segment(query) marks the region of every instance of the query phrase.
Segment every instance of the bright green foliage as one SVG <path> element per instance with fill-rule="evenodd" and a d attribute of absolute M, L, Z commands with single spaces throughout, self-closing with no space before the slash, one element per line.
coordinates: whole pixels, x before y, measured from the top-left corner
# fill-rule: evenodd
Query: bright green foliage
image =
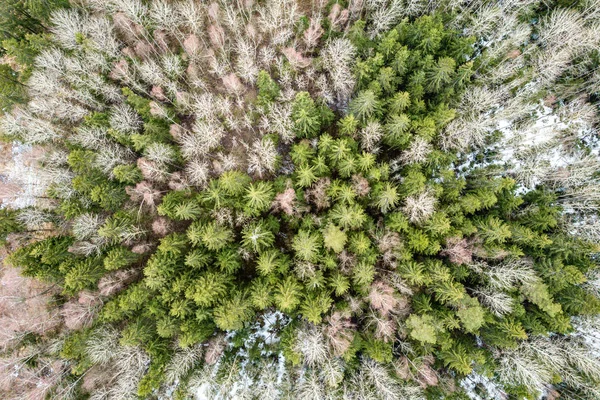
<path fill-rule="evenodd" d="M 294 237 L 292 247 L 294 249 L 296 257 L 302 260 L 312 262 L 316 262 L 318 259 L 319 251 L 321 247 L 321 238 L 319 234 L 315 232 L 311 233 L 310 231 L 302 230 Z"/>
<path fill-rule="evenodd" d="M 273 302 L 272 295 L 273 290 L 271 285 L 265 280 L 261 280 L 255 279 L 250 288 L 250 301 L 253 307 L 259 310 L 263 310 L 270 306 Z"/>
<path fill-rule="evenodd" d="M 358 229 L 367 221 L 367 217 L 363 209 L 357 204 L 349 205 L 338 204 L 331 210 L 330 214 L 330 218 L 337 223 L 340 227 L 350 229 Z"/>
<path fill-rule="evenodd" d="M 433 326 L 434 321 L 432 317 L 428 315 L 424 315 L 420 316 L 413 314 L 406 320 L 406 325 L 410 330 L 410 336 L 414 339 L 420 342 L 424 343 L 428 343 L 435 344 L 437 341 L 436 333 L 436 329 L 434 325 Z"/>
<path fill-rule="evenodd" d="M 251 180 L 249 176 L 241 172 L 237 171 L 226 171 L 219 177 L 218 182 L 218 187 L 225 191 L 228 195 L 235 196 L 241 195 L 245 191 Z"/>
<path fill-rule="evenodd" d="M 176 219 L 181 220 L 196 220 L 202 215 L 202 211 L 199 204 L 195 201 L 191 200 L 182 203 L 176 206 L 174 211 L 174 215 Z"/>
<path fill-rule="evenodd" d="M 360 92 L 355 99 L 353 99 L 350 105 L 350 112 L 358 119 L 364 122 L 370 119 L 378 118 L 381 114 L 382 108 L 381 103 L 376 94 L 371 90 L 365 90 Z"/>
<path fill-rule="evenodd" d="M 265 211 L 269 208 L 274 197 L 274 193 L 272 185 L 270 182 L 258 182 L 255 184 L 250 184 L 245 193 L 246 207 L 249 214 L 253 215 L 257 215 Z"/>
<path fill-rule="evenodd" d="M 446 366 L 450 367 L 456 371 L 463 375 L 467 375 L 471 373 L 473 369 L 472 367 L 473 359 L 472 355 L 468 354 L 467 353 L 464 347 L 460 345 L 457 345 L 452 348 L 441 353 L 441 356 Z"/>
<path fill-rule="evenodd" d="M 370 263 L 365 261 L 361 261 L 354 267 L 352 276 L 352 280 L 355 285 L 359 287 L 365 287 L 369 285 L 373 280 L 375 276 L 375 270 L 374 266 Z"/>
<path fill-rule="evenodd" d="M 315 168 L 306 166 L 307 165 L 301 165 L 296 172 L 297 176 L 297 185 L 302 188 L 308 187 L 314 183 L 318 178 L 315 174 Z"/>
<path fill-rule="evenodd" d="M 474 333 L 478 331 L 484 323 L 485 312 L 479 305 L 475 305 L 458 310 L 457 313 L 458 318 L 460 319 L 466 331 Z"/>
<path fill-rule="evenodd" d="M 137 166 L 133 165 L 121 165 L 113 168 L 113 173 L 115 177 L 119 182 L 127 184 L 134 184 L 140 182 L 143 178 L 141 172 Z"/>
<path fill-rule="evenodd" d="M 12 69 L 9 65 L 4 64 L 0 64 L 0 111 L 11 109 L 13 105 L 23 103 L 26 101 L 26 86 L 20 82 L 18 73 Z"/>
<path fill-rule="evenodd" d="M 254 252 L 259 253 L 268 248 L 274 243 L 275 237 L 272 231 L 268 229 L 264 222 L 256 222 L 245 227 L 242 232 L 242 240 L 241 244 L 247 249 Z"/>
<path fill-rule="evenodd" d="M 274 250 L 270 251 L 266 251 L 261 253 L 258 259 L 256 264 L 256 268 L 259 274 L 263 276 L 267 276 L 280 271 L 286 266 L 286 262 L 283 255 L 279 251 Z"/>
<path fill-rule="evenodd" d="M 377 188 L 375 192 L 376 196 L 375 205 L 379 207 L 380 211 L 384 214 L 391 210 L 398 204 L 399 200 L 399 195 L 397 190 L 395 186 L 388 182 L 385 183 L 385 184 Z"/>
<path fill-rule="evenodd" d="M 129 266 L 139 260 L 140 256 L 123 246 L 117 246 L 109 251 L 106 255 L 103 261 L 105 269 L 110 271 L 124 268 Z"/>
<path fill-rule="evenodd" d="M 282 282 L 276 286 L 274 294 L 274 300 L 277 307 L 281 310 L 285 312 L 289 312 L 294 311 L 300 302 L 301 287 L 299 283 L 292 277 L 288 277 Z"/>
<path fill-rule="evenodd" d="M 200 237 L 203 245 L 210 250 L 220 250 L 233 240 L 233 232 L 229 229 L 214 222 L 212 222 L 203 226 L 200 233 Z"/>
<path fill-rule="evenodd" d="M 242 328 L 244 323 L 249 321 L 254 314 L 247 299 L 243 294 L 239 293 L 232 298 L 224 302 L 215 308 L 214 312 L 216 325 L 221 329 L 228 331 L 229 330 L 237 330 Z"/>
<path fill-rule="evenodd" d="M 274 102 L 278 97 L 280 93 L 280 89 L 276 82 L 271 78 L 268 72 L 264 71 L 260 71 L 258 75 L 257 81 L 258 93 L 257 103 L 262 106 L 267 106 Z"/>
<path fill-rule="evenodd" d="M 66 292 L 71 294 L 76 293 L 84 289 L 88 289 L 93 288 L 98 281 L 104 274 L 102 265 L 99 261 L 92 258 L 85 259 L 87 260 L 74 263 L 66 273 L 65 275 L 64 288 Z"/>
<path fill-rule="evenodd" d="M 25 228 L 17 219 L 18 212 L 14 210 L 7 208 L 2 208 L 0 211 L 0 245 L 6 244 L 6 236 L 11 233 L 23 231 Z"/>
<path fill-rule="evenodd" d="M 323 233 L 324 245 L 327 248 L 337 253 L 339 253 L 343 250 L 347 240 L 347 235 L 339 228 L 332 224 L 329 224 L 325 229 Z"/>
<path fill-rule="evenodd" d="M 352 113 L 339 120 L 338 126 L 338 130 L 340 134 L 345 135 L 353 135 L 357 130 L 359 123 Z"/>
<path fill-rule="evenodd" d="M 308 92 L 298 92 L 292 105 L 292 113 L 291 117 L 294 125 L 293 129 L 297 137 L 302 138 L 310 138 L 314 137 L 318 134 L 321 124 L 321 115 L 314 101 Z"/>
<path fill-rule="evenodd" d="M 22 247 L 15 251 L 8 257 L 7 262 L 16 267 L 21 267 L 21 273 L 25 276 L 35 277 L 42 280 L 56 280 L 64 278 L 65 268 L 71 267 L 75 261 L 73 254 L 68 252 L 69 246 L 73 245 L 73 238 L 57 236 L 45 239 L 35 243 Z"/>
<path fill-rule="evenodd" d="M 224 297 L 227 293 L 228 286 L 227 288 L 228 281 L 227 276 L 213 272 L 208 272 L 203 274 L 197 279 L 194 282 L 192 286 L 190 286 L 186 292 L 186 297 L 193 299 L 198 306 L 205 307 L 211 306 Z"/>
<path fill-rule="evenodd" d="M 321 322 L 322 318 L 322 314 L 326 313 L 329 309 L 331 305 L 332 301 L 327 294 L 323 293 L 317 295 L 311 294 L 306 296 L 300 307 L 300 311 L 304 317 L 310 322 L 317 324 Z"/>

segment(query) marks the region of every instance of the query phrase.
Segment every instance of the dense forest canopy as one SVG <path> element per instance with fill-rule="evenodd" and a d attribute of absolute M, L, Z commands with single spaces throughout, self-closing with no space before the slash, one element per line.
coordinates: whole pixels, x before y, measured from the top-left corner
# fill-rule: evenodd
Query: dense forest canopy
<path fill-rule="evenodd" d="M 0 134 L 13 153 L 8 179 L 23 189 L 0 207 L 0 240 L 4 248 L 0 285 L 0 392 L 8 399 L 539 399 L 600 399 L 599 147 L 598 125 L 600 2 L 489 1 L 317 0 L 204 1 L 196 0 L 9 0 L 0 4 Z"/>

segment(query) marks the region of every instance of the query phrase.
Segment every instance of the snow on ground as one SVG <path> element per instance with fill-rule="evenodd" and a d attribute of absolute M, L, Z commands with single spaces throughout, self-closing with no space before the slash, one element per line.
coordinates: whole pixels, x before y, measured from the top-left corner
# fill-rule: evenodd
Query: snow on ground
<path fill-rule="evenodd" d="M 254 344 L 258 342 L 261 349 L 261 354 L 266 357 L 274 354 L 264 348 L 265 345 L 277 343 L 280 339 L 276 332 L 275 326 L 280 323 L 285 324 L 289 322 L 289 318 L 279 311 L 264 313 L 260 320 L 251 325 L 250 330 L 252 333 L 245 339 L 243 348 L 237 351 L 237 356 L 243 359 L 240 362 L 241 370 L 239 379 L 228 395 L 227 399 L 236 400 L 240 398 L 238 391 L 250 385 L 256 385 L 261 382 L 253 382 L 252 378 L 246 373 L 245 368 L 248 362 L 248 354 L 245 349 L 251 348 Z M 216 400 L 224 397 L 215 397 L 210 383 L 206 382 L 201 385 L 196 391 L 195 396 L 195 400 Z M 286 372 L 285 363 L 285 359 L 282 354 L 278 354 L 277 369 L 277 384 L 281 383 Z M 234 336 L 234 332 L 229 332 L 226 337 L 231 347 Z"/>

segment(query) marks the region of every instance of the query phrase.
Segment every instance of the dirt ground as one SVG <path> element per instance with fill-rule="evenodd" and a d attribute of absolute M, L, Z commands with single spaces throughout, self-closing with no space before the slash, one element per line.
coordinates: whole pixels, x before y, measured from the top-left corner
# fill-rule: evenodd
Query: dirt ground
<path fill-rule="evenodd" d="M 8 182 L 7 175 L 8 169 L 12 161 L 12 145 L 9 143 L 0 143 L 0 205 L 12 199 L 17 195 L 20 190 L 19 186 L 12 183 Z"/>

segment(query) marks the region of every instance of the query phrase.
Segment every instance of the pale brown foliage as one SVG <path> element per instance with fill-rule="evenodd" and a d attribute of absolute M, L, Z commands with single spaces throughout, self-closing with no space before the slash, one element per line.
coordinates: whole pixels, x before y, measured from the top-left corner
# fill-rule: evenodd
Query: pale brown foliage
<path fill-rule="evenodd" d="M 38 349 L 31 347 L 23 349 L 19 352 L 0 359 L 0 394 L 11 400 L 45 400 L 52 389 L 58 385 L 68 370 L 68 364 L 61 360 L 57 360 L 47 357 L 40 353 Z M 31 366 L 25 362 L 36 357 L 36 366 Z"/>
<path fill-rule="evenodd" d="M 334 29 L 341 29 L 345 25 L 349 18 L 349 10 L 343 9 L 339 3 L 335 3 L 331 8 L 330 14 L 328 16 L 329 21 L 330 19 L 331 24 Z"/>
<path fill-rule="evenodd" d="M 164 172 L 157 162 L 151 161 L 144 157 L 137 158 L 137 165 L 141 172 L 144 178 L 151 181 L 163 181 L 165 173 Z"/>
<path fill-rule="evenodd" d="M 143 27 L 133 22 L 124 12 L 118 12 L 113 15 L 113 22 L 117 30 L 124 36 L 127 41 L 133 41 L 141 35 L 143 31 Z"/>
<path fill-rule="evenodd" d="M 152 87 L 150 94 L 151 96 L 160 101 L 166 101 L 167 99 L 165 95 L 163 87 L 157 86 L 156 85 Z"/>
<path fill-rule="evenodd" d="M 171 124 L 170 127 L 169 132 L 172 137 L 176 140 L 179 140 L 182 136 L 184 132 L 184 130 L 182 126 L 178 124 Z"/>
<path fill-rule="evenodd" d="M 170 219 L 161 216 L 155 219 L 152 224 L 152 230 L 157 236 L 163 237 L 167 235 L 172 231 L 173 227 L 173 223 Z"/>
<path fill-rule="evenodd" d="M 320 18 L 314 18 L 314 17 L 310 19 L 310 24 L 308 28 L 304 33 L 304 40 L 308 48 L 312 48 L 316 46 L 320 38 L 324 32 L 323 28 L 321 27 L 321 23 Z"/>
<path fill-rule="evenodd" d="M 220 335 L 210 340 L 207 347 L 204 357 L 204 361 L 209 365 L 212 365 L 216 363 L 225 350 L 227 344 L 224 336 Z"/>
<path fill-rule="evenodd" d="M 222 27 L 218 25 L 214 25 L 209 26 L 208 31 L 209 38 L 211 42 L 211 43 L 215 48 L 219 49 L 223 47 L 225 43 L 225 33 Z"/>
<path fill-rule="evenodd" d="M 369 193 L 370 189 L 370 187 L 369 183 L 367 179 L 360 175 L 353 175 L 352 178 L 352 186 L 357 195 L 361 197 L 365 196 Z"/>
<path fill-rule="evenodd" d="M 191 57 L 193 57 L 200 51 L 201 47 L 201 43 L 199 38 L 194 34 L 190 34 L 184 41 L 183 43 L 183 47 L 186 53 Z"/>
<path fill-rule="evenodd" d="M 337 311 L 336 311 L 326 319 L 327 324 L 324 328 L 323 332 L 329 344 L 332 348 L 335 355 L 343 355 L 349 348 L 353 339 L 354 335 L 353 331 L 356 326 L 351 321 L 349 316 Z"/>
<path fill-rule="evenodd" d="M 132 58 L 136 58 L 137 56 L 135 52 L 135 50 L 130 47 L 124 47 L 121 51 L 122 55 Z"/>
<path fill-rule="evenodd" d="M 154 101 L 149 102 L 150 107 L 150 111 L 151 115 L 158 117 L 167 117 L 167 113 L 165 109 L 160 105 Z"/>
<path fill-rule="evenodd" d="M 374 333 L 375 337 L 382 340 L 386 342 L 391 341 L 394 337 L 396 332 L 397 326 L 394 320 L 383 316 L 380 314 L 370 310 L 365 319 L 365 326 L 369 327 L 372 326 L 374 327 Z"/>
<path fill-rule="evenodd" d="M 137 254 L 143 254 L 149 252 L 152 248 L 153 246 L 149 243 L 141 243 L 134 245 L 131 249 L 131 251 Z"/>
<path fill-rule="evenodd" d="M 331 182 L 329 178 L 321 178 L 309 189 L 305 191 L 306 200 L 316 205 L 318 209 L 328 208 L 330 204 L 329 198 L 327 194 L 327 188 L 330 186 Z"/>
<path fill-rule="evenodd" d="M 77 299 L 73 299 L 63 305 L 60 312 L 64 319 L 65 326 L 71 330 L 77 330 L 88 327 L 91 325 L 102 302 L 97 293 L 93 293 L 88 291 L 81 291 Z"/>
<path fill-rule="evenodd" d="M 171 190 L 181 190 L 185 189 L 190 186 L 190 184 L 186 179 L 181 172 L 175 172 L 170 175 L 170 178 L 168 182 L 168 185 Z"/>
<path fill-rule="evenodd" d="M 83 377 L 81 388 L 86 392 L 91 393 L 105 384 L 106 382 L 111 380 L 112 376 L 110 369 L 105 366 L 100 365 L 96 364 L 87 371 Z"/>
<path fill-rule="evenodd" d="M 121 270 L 115 271 L 102 277 L 98 283 L 98 287 L 99 293 L 103 296 L 110 296 L 119 292 L 124 289 L 130 283 L 134 281 L 139 274 L 139 272 L 133 269 L 126 270 Z"/>
<path fill-rule="evenodd" d="M 400 236 L 397 232 L 389 231 L 379 238 L 377 242 L 379 250 L 384 254 L 382 258 L 385 266 L 389 267 L 390 269 L 394 269 L 396 266 L 397 255 L 404 245 Z"/>
<path fill-rule="evenodd" d="M 286 57 L 292 66 L 296 68 L 306 68 L 311 64 L 312 60 L 309 58 L 303 56 L 302 53 L 291 47 L 287 47 L 282 50 L 282 52 Z"/>
<path fill-rule="evenodd" d="M 394 369 L 399 378 L 405 380 L 409 380 L 412 376 L 410 368 L 410 360 L 406 356 L 402 356 L 393 362 Z"/>
<path fill-rule="evenodd" d="M 437 372 L 433 369 L 429 363 L 424 362 L 417 370 L 417 380 L 422 388 L 425 388 L 429 386 L 437 386 L 439 382 L 438 376 Z"/>
<path fill-rule="evenodd" d="M 458 237 L 451 237 L 446 240 L 446 244 L 444 249 L 440 254 L 444 256 L 448 257 L 450 262 L 459 265 L 464 264 L 468 264 L 472 262 L 473 250 L 473 246 L 467 239 Z"/>
<path fill-rule="evenodd" d="M 356 256 L 352 253 L 351 253 L 344 249 L 338 255 L 339 267 L 341 272 L 345 274 L 349 274 L 352 270 L 356 263 Z"/>
<path fill-rule="evenodd" d="M 288 215 L 293 215 L 295 210 L 295 202 L 296 194 L 294 188 L 288 188 L 283 192 L 277 194 L 273 202 L 272 206 L 275 212 L 282 211 Z"/>
<path fill-rule="evenodd" d="M 130 74 L 129 70 L 129 66 L 126 60 L 125 59 L 121 59 L 118 61 L 114 62 L 113 67 L 109 75 L 110 78 L 114 80 L 121 80 L 125 78 Z"/>
<path fill-rule="evenodd" d="M 223 85 L 228 92 L 235 94 L 240 94 L 244 91 L 245 87 L 235 73 L 229 73 L 222 78 Z"/>
<path fill-rule="evenodd" d="M 154 31 L 154 42 L 158 47 L 162 53 L 165 53 L 169 51 L 170 47 L 170 40 L 168 34 L 164 30 L 158 29 Z"/>
<path fill-rule="evenodd" d="M 154 49 L 153 48 L 150 44 L 145 41 L 140 40 L 135 43 L 134 47 L 134 51 L 137 56 L 143 59 L 149 59 L 153 54 Z"/>
<path fill-rule="evenodd" d="M 132 201 L 140 203 L 146 206 L 151 209 L 154 209 L 160 200 L 162 196 L 161 192 L 153 188 L 152 183 L 145 181 L 141 181 L 134 187 L 126 187 L 126 192 L 130 197 Z"/>
<path fill-rule="evenodd" d="M 393 231 L 387 231 L 378 241 L 378 246 L 379 250 L 383 253 L 389 252 L 397 249 L 401 245 L 402 241 L 399 234 Z"/>
<path fill-rule="evenodd" d="M 385 283 L 381 281 L 377 281 L 372 284 L 369 291 L 368 298 L 370 304 L 372 308 L 380 312 L 383 316 L 387 316 L 397 307 L 399 303 L 397 299 L 394 294 L 394 289 Z"/>

